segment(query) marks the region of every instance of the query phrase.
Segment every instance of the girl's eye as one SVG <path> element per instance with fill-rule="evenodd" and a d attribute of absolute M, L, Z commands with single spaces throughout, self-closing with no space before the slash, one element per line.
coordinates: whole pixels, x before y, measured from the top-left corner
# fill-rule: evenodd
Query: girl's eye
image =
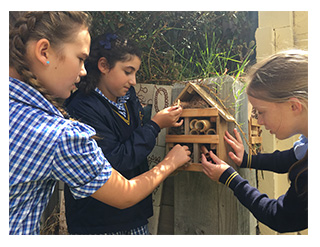
<path fill-rule="evenodd" d="M 257 118 L 259 117 L 257 116 L 261 116 L 263 113 L 264 112 L 259 111 L 255 108 L 253 108 L 252 111 L 252 117 Z"/>
<path fill-rule="evenodd" d="M 252 109 L 253 114 L 257 114 L 261 115 L 263 112 L 260 111 L 255 108 Z"/>
<path fill-rule="evenodd" d="M 80 57 L 79 58 L 80 63 L 84 63 L 85 61 L 86 60 Z"/>
<path fill-rule="evenodd" d="M 129 75 L 133 72 L 129 71 L 125 71 L 126 76 L 127 75 Z"/>

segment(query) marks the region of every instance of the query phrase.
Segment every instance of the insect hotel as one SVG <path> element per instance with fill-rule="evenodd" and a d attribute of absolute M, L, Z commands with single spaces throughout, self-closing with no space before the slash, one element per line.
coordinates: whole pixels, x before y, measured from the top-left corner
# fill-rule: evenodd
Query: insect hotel
<path fill-rule="evenodd" d="M 167 130 L 166 141 L 166 148 L 168 152 L 175 144 L 187 145 L 192 153 L 191 161 L 180 169 L 188 171 L 202 171 L 200 162 L 201 156 L 201 147 L 204 146 L 208 150 L 212 150 L 221 160 L 227 160 L 226 144 L 224 140 L 225 131 L 228 129 L 228 122 L 233 122 L 234 120 L 233 116 L 223 109 L 223 107 L 214 99 L 210 96 L 208 92 L 195 83 L 189 82 L 174 102 L 175 103 L 181 102 L 183 109 L 181 117 L 184 121 L 182 126 L 174 128 L 170 128 Z"/>

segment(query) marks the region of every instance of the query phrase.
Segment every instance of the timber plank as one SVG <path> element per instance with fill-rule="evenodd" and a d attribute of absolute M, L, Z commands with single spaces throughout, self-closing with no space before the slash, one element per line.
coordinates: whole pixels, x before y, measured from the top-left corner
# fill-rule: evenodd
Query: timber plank
<path fill-rule="evenodd" d="M 166 143 L 200 143 L 205 144 L 203 143 L 218 144 L 219 142 L 219 135 L 166 135 Z"/>
<path fill-rule="evenodd" d="M 218 116 L 218 109 L 216 108 L 207 108 L 203 109 L 183 109 L 181 116 L 182 117 L 211 117 Z"/>

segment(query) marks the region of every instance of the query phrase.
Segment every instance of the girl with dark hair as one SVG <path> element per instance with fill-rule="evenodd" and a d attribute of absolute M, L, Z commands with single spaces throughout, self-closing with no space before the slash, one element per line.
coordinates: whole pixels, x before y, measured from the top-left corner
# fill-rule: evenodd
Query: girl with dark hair
<path fill-rule="evenodd" d="M 155 146 L 156 137 L 162 128 L 173 126 L 181 126 L 182 121 L 177 123 L 182 112 L 182 107 L 169 107 L 159 112 L 150 121 L 143 121 L 144 112 L 133 87 L 136 83 L 136 74 L 140 67 L 140 52 L 132 41 L 119 37 L 114 34 L 108 33 L 98 37 L 91 45 L 91 53 L 86 62 L 87 75 L 79 84 L 79 89 L 66 101 L 66 106 L 71 116 L 93 127 L 97 133 L 97 143 L 112 166 L 115 169 L 128 179 L 139 175 L 148 170 L 147 157 Z M 68 229 L 71 234 L 149 234 L 147 225 L 149 217 L 153 216 L 152 196 L 150 195 L 139 203 L 127 209 L 121 210 L 110 205 L 106 205 L 91 197 L 79 200 L 75 200 L 72 196 L 69 189 L 65 186 L 66 208 L 66 216 Z"/>

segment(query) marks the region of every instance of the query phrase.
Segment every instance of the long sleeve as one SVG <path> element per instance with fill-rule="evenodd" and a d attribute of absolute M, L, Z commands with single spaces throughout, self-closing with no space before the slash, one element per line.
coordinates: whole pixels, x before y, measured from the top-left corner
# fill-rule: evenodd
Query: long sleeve
<path fill-rule="evenodd" d="M 156 138 L 160 130 L 159 126 L 151 120 L 142 126 L 139 114 L 141 107 L 135 99 L 131 100 L 129 104 L 133 104 L 128 109 L 135 109 L 130 112 L 131 124 L 124 127 L 121 125 L 121 121 L 116 121 L 115 119 L 119 118 L 117 115 L 107 103 L 99 100 L 98 96 L 93 94 L 89 96 L 77 95 L 67 106 L 69 113 L 74 117 L 91 126 L 96 130 L 98 138 L 97 142 L 106 157 L 113 167 L 120 172 L 128 171 L 138 168 L 155 146 Z M 134 93 L 132 97 L 136 97 Z"/>
<path fill-rule="evenodd" d="M 155 145 L 156 139 L 160 129 L 154 122 L 150 121 L 143 126 L 140 126 L 133 131 L 128 139 L 120 142 L 118 136 L 110 129 L 105 129 L 101 132 L 97 128 L 97 133 L 101 133 L 100 136 L 102 136 L 102 139 L 97 141 L 100 147 L 101 147 L 105 155 L 114 168 L 120 172 L 134 169 L 140 165 L 146 158 L 151 152 Z"/>
<path fill-rule="evenodd" d="M 296 192 L 294 182 L 292 182 L 288 191 L 277 199 L 271 199 L 265 194 L 259 192 L 259 190 L 251 186 L 250 185 L 247 180 L 243 179 L 231 166 L 222 174 L 219 180 L 222 183 L 226 185 L 233 190 L 234 194 L 243 205 L 261 222 L 273 229 L 281 233 L 286 232 L 292 232 L 302 230 L 308 228 L 308 204 L 307 200 L 303 200 Z M 300 176 L 299 180 L 300 188 L 308 184 L 307 171 Z M 292 181 L 294 181 L 294 177 Z"/>
<path fill-rule="evenodd" d="M 274 153 L 268 154 L 248 155 L 245 151 L 242 163 L 240 167 L 243 168 L 253 168 L 259 170 L 263 170 L 272 171 L 278 173 L 287 173 L 289 169 L 297 160 L 295 156 L 294 150 L 292 147 L 292 149 L 284 151 L 275 151 Z"/>

